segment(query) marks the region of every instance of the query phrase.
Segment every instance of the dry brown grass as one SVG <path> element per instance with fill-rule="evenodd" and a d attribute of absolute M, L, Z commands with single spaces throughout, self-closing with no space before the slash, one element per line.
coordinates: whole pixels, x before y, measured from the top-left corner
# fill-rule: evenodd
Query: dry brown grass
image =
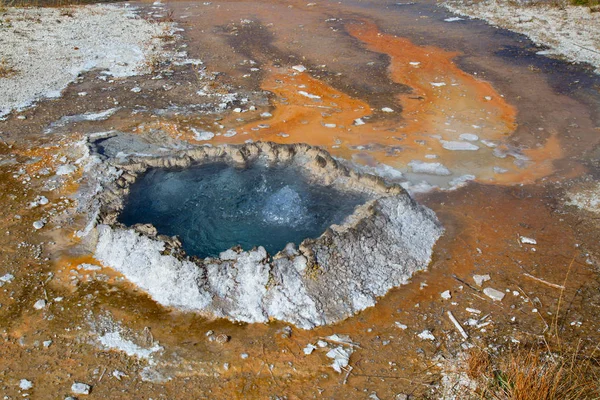
<path fill-rule="evenodd" d="M 528 350 L 520 349 L 509 351 L 504 354 L 492 356 L 485 351 L 478 350 L 471 355 L 468 364 L 468 373 L 470 378 L 478 382 L 478 388 L 476 396 L 482 399 L 501 400 L 567 400 L 600 399 L 600 381 L 597 375 L 597 361 L 591 357 L 581 357 L 576 351 L 572 354 L 555 354 L 539 349 L 532 348 Z"/>
<path fill-rule="evenodd" d="M 17 74 L 18 72 L 14 67 L 9 64 L 7 60 L 1 58 L 0 63 L 0 78 L 8 78 L 13 76 Z"/>

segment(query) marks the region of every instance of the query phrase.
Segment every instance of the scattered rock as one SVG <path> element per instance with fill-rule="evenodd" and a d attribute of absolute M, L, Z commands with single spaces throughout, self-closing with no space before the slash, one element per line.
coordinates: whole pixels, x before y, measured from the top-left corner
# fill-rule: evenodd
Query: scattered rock
<path fill-rule="evenodd" d="M 302 65 L 296 65 L 291 68 L 297 71 L 302 73 L 306 71 L 306 67 Z"/>
<path fill-rule="evenodd" d="M 485 295 L 486 295 L 490 298 L 495 301 L 502 301 L 505 295 L 506 294 L 498 290 L 491 288 L 485 288 L 483 291 Z"/>
<path fill-rule="evenodd" d="M 46 307 L 46 302 L 44 299 L 40 299 L 35 302 L 33 307 L 37 310 L 40 310 Z"/>
<path fill-rule="evenodd" d="M 490 275 L 486 274 L 487 275 L 473 275 L 473 280 L 475 281 L 476 285 L 481 287 L 483 283 L 490 280 L 491 279 Z"/>
<path fill-rule="evenodd" d="M 33 387 L 33 383 L 30 381 L 26 379 L 21 379 L 19 385 L 20 389 L 24 390 L 28 390 L 32 388 Z"/>
<path fill-rule="evenodd" d="M 91 386 L 87 384 L 78 382 L 75 382 L 71 387 L 71 391 L 76 394 L 82 394 L 86 395 L 90 393 L 91 389 Z"/>
<path fill-rule="evenodd" d="M 343 368 L 349 365 L 349 359 L 354 350 L 351 347 L 345 348 L 343 346 L 339 346 L 331 350 L 325 355 L 329 358 L 333 358 L 333 362 L 331 366 L 336 372 L 341 373 Z"/>
<path fill-rule="evenodd" d="M 230 337 L 228 335 L 224 334 L 220 334 L 216 336 L 215 341 L 220 344 L 222 345 L 226 343 L 230 340 Z"/>
<path fill-rule="evenodd" d="M 447 300 L 451 299 L 452 296 L 451 295 L 450 290 L 447 290 L 443 292 L 439 295 L 443 298 L 441 299 Z"/>
<path fill-rule="evenodd" d="M 304 354 L 308 355 L 312 354 L 312 353 L 317 347 L 312 344 L 308 344 L 303 350 Z"/>
<path fill-rule="evenodd" d="M 45 222 L 42 220 L 38 220 L 33 223 L 33 227 L 37 230 L 38 230 L 44 227 L 45 226 Z"/>
<path fill-rule="evenodd" d="M 422 332 L 417 335 L 420 339 L 425 340 L 429 340 L 433 341 L 437 339 L 435 337 L 430 330 L 423 330 Z"/>
<path fill-rule="evenodd" d="M 534 239 L 522 236 L 520 238 L 521 243 L 526 244 L 537 245 L 537 241 Z"/>

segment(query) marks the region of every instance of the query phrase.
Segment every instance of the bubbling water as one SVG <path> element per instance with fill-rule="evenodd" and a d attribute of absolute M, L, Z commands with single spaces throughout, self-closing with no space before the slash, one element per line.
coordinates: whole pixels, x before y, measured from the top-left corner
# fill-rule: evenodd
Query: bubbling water
<path fill-rule="evenodd" d="M 331 225 L 342 223 L 345 218 L 352 213 L 357 205 L 364 203 L 368 199 L 365 195 L 349 192 L 342 192 L 334 188 L 308 182 L 301 172 L 290 166 L 268 167 L 259 163 L 255 163 L 246 168 L 237 168 L 221 162 L 183 169 L 151 169 L 139 178 L 132 186 L 119 220 L 126 225 L 141 223 L 152 223 L 162 235 L 179 236 L 187 254 L 202 257 L 213 257 L 225 250 L 238 245 L 246 250 L 262 245 L 271 255 L 281 250 L 290 242 L 298 244 L 306 238 L 317 238 Z"/>

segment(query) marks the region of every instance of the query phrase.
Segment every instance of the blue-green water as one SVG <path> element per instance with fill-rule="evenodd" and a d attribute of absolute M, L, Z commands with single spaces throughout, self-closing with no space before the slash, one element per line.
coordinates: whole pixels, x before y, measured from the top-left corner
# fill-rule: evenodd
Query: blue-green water
<path fill-rule="evenodd" d="M 358 194 L 342 192 L 332 188 L 308 183 L 299 171 L 290 167 L 268 167 L 258 164 L 242 169 L 233 167 L 223 163 L 216 163 L 184 169 L 152 169 L 139 178 L 131 187 L 130 194 L 119 220 L 126 225 L 133 225 L 137 223 L 152 223 L 162 235 L 179 236 L 187 254 L 200 257 L 217 256 L 221 252 L 237 245 L 246 250 L 261 245 L 272 255 L 281 250 L 290 242 L 298 244 L 305 238 L 317 238 L 332 224 L 340 223 L 353 212 L 356 206 L 365 202 L 368 198 Z"/>

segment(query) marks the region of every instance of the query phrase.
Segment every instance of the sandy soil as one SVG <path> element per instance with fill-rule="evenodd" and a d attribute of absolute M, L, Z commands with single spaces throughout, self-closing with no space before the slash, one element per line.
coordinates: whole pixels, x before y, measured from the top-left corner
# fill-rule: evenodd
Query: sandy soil
<path fill-rule="evenodd" d="M 176 398 L 359 398 L 450 398 L 455 395 L 443 379 L 472 346 L 499 351 L 539 343 L 557 333 L 565 345 L 589 355 L 598 342 L 600 236 L 595 199 L 600 172 L 598 140 L 600 81 L 590 69 L 535 55 L 539 48 L 522 38 L 475 21 L 444 21 L 453 16 L 431 3 L 403 4 L 366 1 L 323 3 L 255 1 L 140 3 L 140 17 L 161 22 L 168 15 L 181 30 L 160 38 L 162 47 L 179 58 L 154 60 L 150 74 L 109 78 L 99 69 L 87 71 L 68 85 L 57 99 L 40 99 L 36 106 L 8 114 L 0 124 L 0 341 L 0 392 L 8 398 Z M 86 176 L 86 165 L 94 160 L 86 143 L 113 130 L 139 139 L 133 151 L 269 139 L 280 142 L 302 141 L 324 147 L 345 162 L 398 180 L 413 188 L 448 187 L 450 179 L 473 174 L 474 180 L 453 191 L 430 191 L 415 195 L 417 200 L 434 210 L 447 231 L 436 244 L 430 268 L 378 300 L 377 305 L 337 324 L 306 331 L 274 321 L 266 324 L 240 324 L 161 307 L 128 281 L 93 258 L 89 240 L 77 233 L 90 229 L 90 209 L 81 209 L 82 197 L 97 189 L 98 181 Z M 415 160 L 440 164 L 457 174 L 450 176 L 415 173 L 409 163 Z M 351 368 L 336 372 L 327 353 L 341 345 Z M 477 151 L 444 149 L 443 142 L 474 143 L 460 134 L 478 134 Z M 73 394 L 73 383 L 91 385 L 90 395 Z M 450 310 L 469 336 L 465 341 L 447 315 Z M 506 294 L 497 302 L 484 293 L 486 287 Z M 350 336 L 353 346 L 329 338 L 334 334 Z M 483 133 L 465 130 L 468 124 L 482 126 Z M 479 287 L 473 275 L 491 276 Z M 304 350 L 311 343 L 317 348 L 308 356 Z"/>

